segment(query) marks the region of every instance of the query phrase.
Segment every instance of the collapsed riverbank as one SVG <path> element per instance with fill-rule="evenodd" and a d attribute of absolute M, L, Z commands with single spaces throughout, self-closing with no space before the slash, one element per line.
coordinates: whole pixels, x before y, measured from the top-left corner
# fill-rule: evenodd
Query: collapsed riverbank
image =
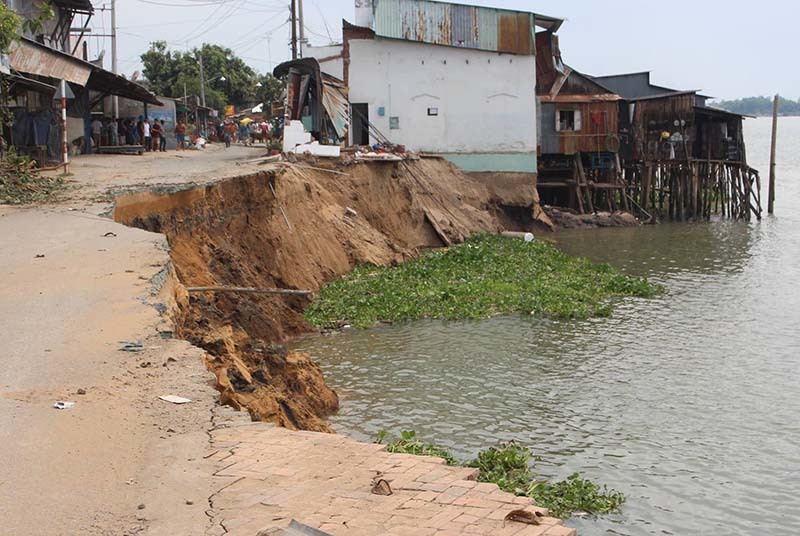
<path fill-rule="evenodd" d="M 288 352 L 280 345 L 296 335 L 316 329 L 303 317 L 311 300 L 305 295 L 274 295 L 221 292 L 186 293 L 185 287 L 234 287 L 300 289 L 315 291 L 362 265 L 393 266 L 415 258 L 429 250 L 460 242 L 477 233 L 496 233 L 505 228 L 533 230 L 532 209 L 517 192 L 509 198 L 438 158 L 400 163 L 375 163 L 321 167 L 287 161 L 267 167 L 264 171 L 228 179 L 205 186 L 159 193 L 143 192 L 118 197 L 113 215 L 118 222 L 166 235 L 180 285 L 176 292 L 176 334 L 208 352 L 207 367 L 214 373 L 223 403 L 249 411 L 253 418 L 295 429 L 331 431 L 325 417 L 338 410 L 338 396 L 325 382 L 319 365 L 303 353 Z M 608 311 L 602 300 L 616 293 L 634 293 L 636 285 L 602 267 L 590 269 L 552 250 L 548 252 L 551 275 L 536 283 L 539 293 L 531 296 L 542 303 L 523 303 L 534 312 L 567 314 L 568 305 L 575 306 L 571 314 L 600 314 Z M 538 259 L 526 259 L 527 264 L 536 264 Z M 512 312 L 501 307 L 494 313 Z M 526 294 L 526 287 L 512 291 Z M 536 251 L 548 245 L 533 245 Z"/>
<path fill-rule="evenodd" d="M 310 300 L 303 296 L 274 296 L 254 294 L 210 293 L 188 295 L 185 286 L 226 286 L 317 290 L 361 264 L 393 265 L 417 256 L 423 251 L 462 241 L 476 232 L 496 232 L 503 228 L 500 213 L 506 214 L 509 205 L 498 200 L 495 193 L 441 159 L 424 159 L 402 165 L 377 163 L 326 169 L 291 163 L 205 186 L 157 194 L 146 192 L 118 197 L 114 213 L 116 221 L 166 235 L 181 288 L 177 294 L 176 334 L 209 352 L 208 367 L 214 372 L 223 403 L 251 412 L 252 417 L 291 428 L 330 431 L 325 417 L 338 409 L 338 397 L 325 383 L 318 365 L 304 354 L 287 353 L 277 345 L 298 334 L 315 329 L 302 316 Z"/>

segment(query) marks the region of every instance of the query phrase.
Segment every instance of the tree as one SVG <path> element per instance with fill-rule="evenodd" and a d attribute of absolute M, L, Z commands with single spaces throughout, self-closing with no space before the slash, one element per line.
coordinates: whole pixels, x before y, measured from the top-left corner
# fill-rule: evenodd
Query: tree
<path fill-rule="evenodd" d="M 735 113 L 760 116 L 771 116 L 773 112 L 773 98 L 762 96 L 760 97 L 749 97 L 737 100 L 714 102 L 712 105 Z M 782 115 L 800 115 L 800 101 L 793 101 L 780 96 L 779 105 L 779 113 Z"/>
<path fill-rule="evenodd" d="M 285 81 L 277 78 L 269 73 L 258 76 L 258 82 L 262 85 L 256 89 L 257 102 L 265 104 L 264 112 L 268 112 L 272 103 L 281 99 L 285 88 Z"/>
<path fill-rule="evenodd" d="M 8 9 L 5 3 L 0 3 L 0 53 L 4 54 L 8 53 L 11 43 L 19 37 L 19 32 L 22 22 L 22 18 L 16 13 Z"/>
<path fill-rule="evenodd" d="M 157 95 L 172 97 L 172 87 L 178 75 L 177 64 L 172 54 L 167 48 L 167 43 L 164 41 L 155 41 L 150 44 L 149 50 L 140 56 L 143 64 L 143 75 L 148 81 L 150 90 Z"/>
<path fill-rule="evenodd" d="M 144 67 L 143 73 L 150 85 L 151 90 L 166 97 L 179 98 L 184 95 L 184 86 L 187 94 L 201 94 L 199 60 L 202 56 L 206 86 L 206 102 L 209 107 L 220 109 L 226 104 L 232 104 L 238 108 L 252 105 L 256 99 L 257 83 L 259 79 L 254 70 L 227 48 L 211 44 L 206 44 L 186 52 L 171 52 L 164 41 L 151 42 L 150 49 L 141 56 Z"/>

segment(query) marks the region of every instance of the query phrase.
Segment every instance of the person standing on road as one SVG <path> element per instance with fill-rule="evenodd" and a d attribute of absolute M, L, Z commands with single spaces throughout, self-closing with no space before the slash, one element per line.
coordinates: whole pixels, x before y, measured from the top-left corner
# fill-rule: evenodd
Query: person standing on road
<path fill-rule="evenodd" d="M 102 133 L 103 125 L 99 118 L 95 117 L 91 124 L 91 132 L 92 140 L 94 141 L 95 147 L 100 147 L 101 143 L 101 137 Z"/>
<path fill-rule="evenodd" d="M 266 121 L 262 121 L 260 125 L 262 140 L 266 146 L 267 144 L 268 146 L 269 129 L 268 124 Z"/>
<path fill-rule="evenodd" d="M 144 122 L 142 116 L 139 116 L 138 121 L 136 124 L 136 134 L 137 144 L 142 145 L 144 142 Z"/>
<path fill-rule="evenodd" d="M 152 148 L 151 141 L 152 141 L 151 136 L 151 126 L 149 122 L 149 118 L 145 118 L 143 122 L 142 132 L 142 136 L 144 143 L 145 150 L 149 152 Z"/>
<path fill-rule="evenodd" d="M 186 126 L 183 120 L 179 120 L 174 130 L 176 136 L 177 144 L 177 150 L 181 151 L 185 149 L 185 142 Z"/>
<path fill-rule="evenodd" d="M 119 145 L 124 145 L 128 143 L 127 136 L 127 131 L 123 119 L 120 118 L 116 120 L 116 125 L 118 137 L 118 141 Z"/>
<path fill-rule="evenodd" d="M 162 133 L 162 129 L 161 125 L 157 119 L 155 119 L 151 128 L 152 148 L 152 152 L 159 152 L 160 148 Z"/>
<path fill-rule="evenodd" d="M 165 120 L 161 119 L 163 120 L 160 120 L 161 132 L 160 143 L 159 148 L 161 152 L 166 152 L 166 132 Z"/>

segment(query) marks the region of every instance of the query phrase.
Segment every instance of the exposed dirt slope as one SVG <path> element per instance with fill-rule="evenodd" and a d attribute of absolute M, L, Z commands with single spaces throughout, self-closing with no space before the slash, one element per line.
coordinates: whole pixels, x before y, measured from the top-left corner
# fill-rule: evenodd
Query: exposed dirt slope
<path fill-rule="evenodd" d="M 312 169 L 308 163 L 282 164 L 266 171 L 172 194 L 133 194 L 118 199 L 114 217 L 120 222 L 167 234 L 178 277 L 184 286 L 234 286 L 317 290 L 326 282 L 344 274 L 360 263 L 391 264 L 417 254 L 423 249 L 459 241 L 477 231 L 496 231 L 500 228 L 488 190 L 441 159 L 425 159 L 414 162 L 359 164 L 335 168 L 336 173 Z M 301 316 L 308 301 L 306 297 L 224 293 L 182 294 L 177 333 L 207 350 L 212 357 L 208 367 L 216 373 L 223 402 L 248 409 L 253 417 L 293 428 L 328 430 L 324 417 L 338 408 L 337 395 L 326 386 L 319 367 L 305 354 L 288 354 L 275 344 L 310 329 Z"/>

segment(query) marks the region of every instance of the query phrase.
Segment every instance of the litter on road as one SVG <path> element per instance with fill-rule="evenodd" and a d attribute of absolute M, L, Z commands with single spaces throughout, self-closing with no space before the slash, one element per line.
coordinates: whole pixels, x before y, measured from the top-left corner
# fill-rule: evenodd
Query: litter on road
<path fill-rule="evenodd" d="M 160 399 L 174 404 L 183 404 L 190 403 L 191 399 L 181 397 L 173 395 L 165 395 L 163 396 L 159 396 Z"/>
<path fill-rule="evenodd" d="M 143 342 L 120 341 L 122 345 L 119 349 L 120 351 L 133 352 L 140 352 L 144 350 Z"/>

